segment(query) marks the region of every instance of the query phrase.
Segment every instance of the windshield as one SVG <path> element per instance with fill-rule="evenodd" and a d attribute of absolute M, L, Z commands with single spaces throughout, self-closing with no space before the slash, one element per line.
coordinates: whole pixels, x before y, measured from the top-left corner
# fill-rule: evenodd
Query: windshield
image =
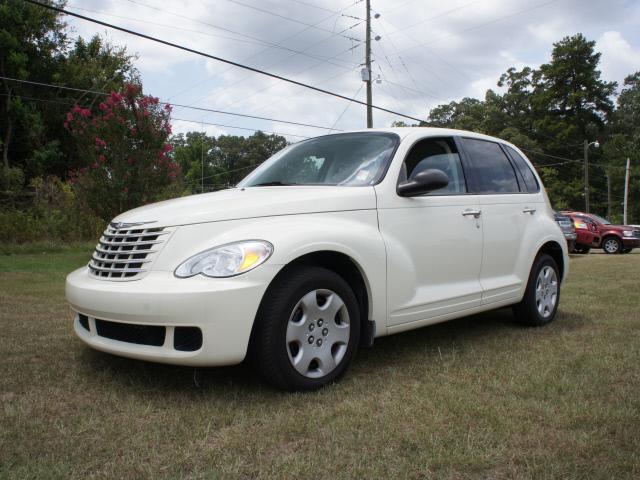
<path fill-rule="evenodd" d="M 593 214 L 591 214 L 591 217 L 597 222 L 601 224 L 607 225 L 611 225 L 611 222 L 603 218 Z"/>
<path fill-rule="evenodd" d="M 396 134 L 376 132 L 358 132 L 323 136 L 300 142 L 289 146 L 274 155 L 239 183 L 238 187 L 248 187 L 278 185 L 323 185 L 364 186 L 376 184 L 384 175 L 394 150 L 399 142 L 399 138 Z"/>

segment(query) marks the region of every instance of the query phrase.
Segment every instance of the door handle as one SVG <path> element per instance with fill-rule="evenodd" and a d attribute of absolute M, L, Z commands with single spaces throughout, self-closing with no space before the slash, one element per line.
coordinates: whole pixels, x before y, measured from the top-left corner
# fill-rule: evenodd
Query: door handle
<path fill-rule="evenodd" d="M 526 207 L 521 211 L 524 213 L 530 213 L 532 215 L 536 212 L 536 208 Z"/>
<path fill-rule="evenodd" d="M 481 214 L 481 210 L 467 209 L 462 212 L 463 217 L 464 216 L 472 216 L 477 219 L 478 218 L 479 218 Z"/>

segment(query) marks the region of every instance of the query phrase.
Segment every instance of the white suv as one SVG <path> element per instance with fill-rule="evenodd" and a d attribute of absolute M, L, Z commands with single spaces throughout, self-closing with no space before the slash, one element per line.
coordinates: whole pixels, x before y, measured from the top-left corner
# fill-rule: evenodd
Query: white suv
<path fill-rule="evenodd" d="M 561 282 L 568 272 L 567 247 L 538 176 L 520 149 L 502 140 L 465 131 L 425 128 L 371 130 L 324 136 L 290 145 L 249 174 L 236 188 L 171 200 L 134 209 L 115 218 L 101 237 L 89 264 L 67 276 L 66 295 L 75 313 L 75 333 L 92 348 L 132 358 L 183 365 L 212 366 L 235 364 L 250 356 L 265 379 L 281 388 L 300 391 L 318 388 L 342 376 L 361 345 L 371 345 L 374 338 L 501 307 L 513 306 L 517 319 L 529 325 L 543 325 L 553 320 L 558 307 Z"/>

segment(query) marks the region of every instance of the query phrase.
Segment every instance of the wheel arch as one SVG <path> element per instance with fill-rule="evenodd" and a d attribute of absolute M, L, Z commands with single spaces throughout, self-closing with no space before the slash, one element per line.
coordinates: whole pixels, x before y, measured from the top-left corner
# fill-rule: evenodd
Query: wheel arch
<path fill-rule="evenodd" d="M 267 288 L 260 303 L 269 295 L 270 290 L 282 276 L 286 275 L 292 268 L 303 265 L 322 267 L 332 271 L 342 277 L 352 289 L 357 299 L 360 312 L 361 335 L 360 344 L 368 346 L 372 345 L 376 330 L 375 323 L 369 319 L 373 306 L 373 296 L 371 286 L 363 267 L 352 257 L 342 252 L 334 250 L 318 250 L 303 254 L 291 260 L 280 269 Z M 256 321 L 252 330 L 252 337 Z"/>
<path fill-rule="evenodd" d="M 565 263 L 565 258 L 562 247 L 556 240 L 551 240 L 544 243 L 538 250 L 536 257 L 540 254 L 544 253 L 552 257 L 558 266 L 560 273 L 560 278 L 564 280 L 567 266 Z"/>

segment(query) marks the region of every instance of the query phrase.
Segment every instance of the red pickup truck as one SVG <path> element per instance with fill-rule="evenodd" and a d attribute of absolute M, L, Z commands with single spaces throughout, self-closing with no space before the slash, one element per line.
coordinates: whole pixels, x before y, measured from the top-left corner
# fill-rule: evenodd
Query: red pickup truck
<path fill-rule="evenodd" d="M 634 248 L 640 248 L 640 228 L 634 226 L 622 225 L 614 225 L 605 219 L 596 215 L 573 211 L 563 211 L 562 214 L 571 218 L 575 226 L 577 235 L 575 250 L 578 253 L 588 253 L 591 248 L 602 248 L 607 254 L 628 253 Z"/>

